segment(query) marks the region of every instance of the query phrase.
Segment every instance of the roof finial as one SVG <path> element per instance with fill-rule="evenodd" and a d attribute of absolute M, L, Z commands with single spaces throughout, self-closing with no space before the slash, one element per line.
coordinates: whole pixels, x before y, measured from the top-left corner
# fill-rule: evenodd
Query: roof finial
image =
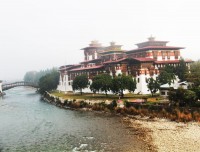
<path fill-rule="evenodd" d="M 152 36 L 152 33 L 151 36 L 147 39 L 150 41 L 154 41 L 155 39 L 156 38 Z"/>
<path fill-rule="evenodd" d="M 111 44 L 109 45 L 114 46 L 115 44 L 115 42 L 113 41 L 109 43 Z"/>
<path fill-rule="evenodd" d="M 95 40 L 91 41 L 91 43 L 89 45 L 89 46 L 94 47 L 98 47 L 102 45 L 96 40 Z"/>

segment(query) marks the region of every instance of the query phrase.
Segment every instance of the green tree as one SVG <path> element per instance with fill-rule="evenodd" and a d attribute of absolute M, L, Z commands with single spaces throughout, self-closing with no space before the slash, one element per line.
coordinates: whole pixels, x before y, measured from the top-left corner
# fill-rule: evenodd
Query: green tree
<path fill-rule="evenodd" d="M 72 86 L 73 90 L 79 90 L 82 96 L 82 89 L 87 88 L 89 84 L 88 78 L 87 75 L 79 75 L 81 76 L 76 76 L 74 80 L 73 79 L 73 83 Z"/>
<path fill-rule="evenodd" d="M 153 78 L 149 78 L 148 80 L 147 78 L 147 86 L 150 91 L 152 95 L 152 96 L 159 90 L 160 86 L 159 82 L 157 81 L 159 80 L 154 80 Z"/>
<path fill-rule="evenodd" d="M 90 86 L 90 90 L 94 92 L 95 93 L 100 91 L 101 85 L 101 81 L 99 77 L 98 76 L 98 75 L 94 77 L 91 85 Z"/>
<path fill-rule="evenodd" d="M 186 80 L 186 76 L 188 72 L 188 67 L 187 67 L 185 62 L 184 59 L 180 59 L 179 65 L 176 67 L 176 74 L 180 80 L 181 82 Z"/>
<path fill-rule="evenodd" d="M 164 84 L 168 83 L 169 85 L 176 79 L 175 75 L 175 71 L 174 67 L 167 65 L 162 69 L 161 70 L 159 77 L 158 75 L 158 80 L 161 85 Z"/>
<path fill-rule="evenodd" d="M 101 87 L 100 89 L 103 93 L 104 91 L 107 97 L 107 92 L 110 91 L 112 84 L 112 77 L 108 74 L 101 74 L 100 77 L 101 83 Z"/>
<path fill-rule="evenodd" d="M 44 93 L 46 91 L 50 91 L 56 89 L 59 82 L 59 72 L 55 71 L 52 71 L 51 73 L 44 75 L 46 76 L 41 77 L 38 84 L 39 86 L 39 91 L 40 93 Z"/>
<path fill-rule="evenodd" d="M 169 93 L 168 97 L 170 101 L 173 104 L 171 105 L 182 106 L 186 106 L 194 104 L 197 100 L 197 96 L 195 92 L 191 90 L 187 90 L 182 88 L 178 88 L 178 89 L 175 90 L 175 89 L 170 90 Z"/>
<path fill-rule="evenodd" d="M 197 61 L 191 64 L 190 68 L 189 72 L 190 71 L 187 75 L 186 77 L 187 81 L 192 82 L 194 87 L 199 87 L 200 85 L 200 60 L 198 61 Z"/>
<path fill-rule="evenodd" d="M 135 78 L 133 81 L 133 78 L 131 76 L 119 75 L 115 77 L 114 77 L 112 81 L 112 86 L 111 88 L 112 92 L 117 94 L 121 95 L 122 98 L 124 96 L 123 91 L 126 89 L 130 90 L 128 91 L 130 92 L 134 92 L 136 88 L 136 82 Z"/>
<path fill-rule="evenodd" d="M 100 91 L 105 92 L 105 93 L 107 97 L 107 92 L 110 91 L 112 84 L 112 77 L 108 74 L 102 74 L 95 76 L 93 79 L 93 81 L 90 87 L 90 88 L 93 92 Z"/>
<path fill-rule="evenodd" d="M 127 82 L 126 89 L 130 90 L 128 91 L 130 92 L 134 92 L 136 88 L 136 83 L 137 85 L 135 77 L 133 80 L 132 76 L 128 75 L 130 76 L 126 76 L 126 84 Z"/>
<path fill-rule="evenodd" d="M 193 103 L 197 101 L 197 96 L 195 92 L 191 90 L 186 90 L 185 92 L 183 101 L 185 105 L 192 105 Z"/>
<path fill-rule="evenodd" d="M 193 87 L 192 90 L 193 91 L 195 92 L 198 100 L 200 100 L 200 86 L 196 87 Z"/>

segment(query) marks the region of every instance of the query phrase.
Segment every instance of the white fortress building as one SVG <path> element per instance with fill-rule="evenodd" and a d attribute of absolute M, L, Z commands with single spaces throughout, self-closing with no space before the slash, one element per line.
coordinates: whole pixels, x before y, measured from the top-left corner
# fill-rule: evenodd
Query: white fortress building
<path fill-rule="evenodd" d="M 58 84 L 57 90 L 67 93 L 73 91 L 72 88 L 73 79 L 78 75 L 86 74 L 88 77 L 90 82 L 92 82 L 92 78 L 96 75 L 104 73 L 107 73 L 114 77 L 120 74 L 130 75 L 137 80 L 137 87 L 134 93 L 146 94 L 150 94 L 147 87 L 147 79 L 151 77 L 155 79 L 159 74 L 159 72 L 166 64 L 174 66 L 178 66 L 181 58 L 180 52 L 184 47 L 167 46 L 168 41 L 158 41 L 153 37 L 149 37 L 148 41 L 136 44 L 138 48 L 136 49 L 126 51 L 122 49 L 122 45 L 118 45 L 113 42 L 110 43 L 110 46 L 104 47 L 97 41 L 93 41 L 86 48 L 82 48 L 84 55 L 84 60 L 78 64 L 72 65 L 64 65 L 59 68 L 60 76 L 59 86 Z M 83 92 L 90 92 L 92 91 L 88 88 L 83 90 Z M 193 61 L 190 60 L 185 60 L 186 64 L 187 65 Z"/>

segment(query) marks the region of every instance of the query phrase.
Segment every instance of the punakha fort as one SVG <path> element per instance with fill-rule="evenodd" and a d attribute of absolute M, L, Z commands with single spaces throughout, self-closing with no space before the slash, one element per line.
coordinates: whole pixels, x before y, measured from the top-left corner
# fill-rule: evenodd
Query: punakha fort
<path fill-rule="evenodd" d="M 160 41 L 156 40 L 152 36 L 148 38 L 148 41 L 137 43 L 137 49 L 127 50 L 123 50 L 121 45 L 116 44 L 115 42 L 111 42 L 109 46 L 104 47 L 97 41 L 93 41 L 86 47 L 82 48 L 84 55 L 84 60 L 78 64 L 70 65 L 64 65 L 59 68 L 60 76 L 59 84 L 57 90 L 65 93 L 73 91 L 72 86 L 73 81 L 76 76 L 86 74 L 88 77 L 90 84 L 92 83 L 92 78 L 99 74 L 105 73 L 109 74 L 114 77 L 120 74 L 130 75 L 137 81 L 136 88 L 134 93 L 141 94 L 151 94 L 147 86 L 147 80 L 152 77 L 152 78 L 156 79 L 159 74 L 161 69 L 167 65 L 174 66 L 174 67 L 179 65 L 181 57 L 181 51 L 184 47 L 171 46 L 167 46 L 168 41 Z M 185 63 L 190 69 L 190 64 L 194 61 L 186 59 Z M 83 92 L 87 92 L 87 93 L 91 92 L 90 87 L 83 89 Z M 124 93 L 128 93 L 129 92 L 125 90 Z"/>

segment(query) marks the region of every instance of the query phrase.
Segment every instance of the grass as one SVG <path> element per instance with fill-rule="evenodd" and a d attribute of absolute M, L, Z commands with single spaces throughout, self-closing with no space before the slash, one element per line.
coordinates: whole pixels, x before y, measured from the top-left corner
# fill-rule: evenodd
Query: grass
<path fill-rule="evenodd" d="M 87 93 L 83 93 L 83 95 L 79 94 L 70 93 L 64 94 L 66 93 L 56 91 L 52 91 L 51 94 L 58 97 L 62 97 L 64 99 L 87 99 L 94 100 L 92 99 L 99 100 L 115 100 L 119 99 L 119 96 L 114 94 L 108 94 L 108 96 L 107 96 L 104 94 L 97 94 Z M 146 101 L 151 102 L 156 102 L 160 101 L 158 99 L 160 98 L 156 97 L 151 97 L 151 95 L 140 95 L 134 94 L 128 93 L 130 94 L 125 94 L 123 98 L 121 99 L 124 100 L 131 100 L 138 99 L 145 98 L 149 99 Z"/>

